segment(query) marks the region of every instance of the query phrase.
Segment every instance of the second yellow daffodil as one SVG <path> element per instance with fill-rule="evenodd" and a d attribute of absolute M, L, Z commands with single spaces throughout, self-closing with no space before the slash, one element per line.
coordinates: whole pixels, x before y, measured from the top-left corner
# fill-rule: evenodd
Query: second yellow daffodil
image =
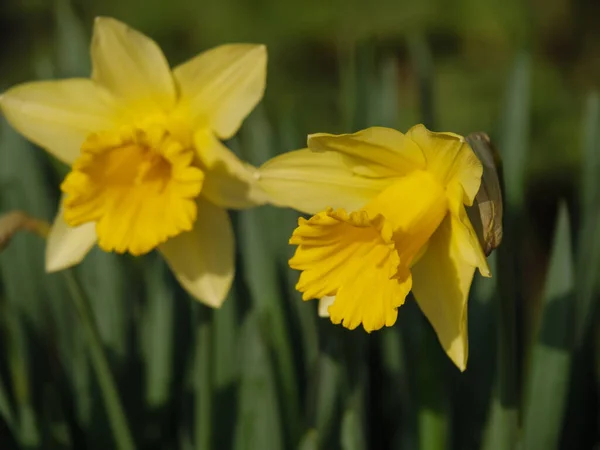
<path fill-rule="evenodd" d="M 290 240 L 297 248 L 289 266 L 302 271 L 297 287 L 305 300 L 319 298 L 332 321 L 352 330 L 361 324 L 367 332 L 395 324 L 398 310 L 411 290 L 421 309 L 434 328 L 444 349 L 459 369 L 465 370 L 468 354 L 467 323 L 467 298 L 476 267 L 485 276 L 490 276 L 490 271 L 478 238 L 466 214 L 465 206 L 472 205 L 481 183 L 482 165 L 463 137 L 450 133 L 434 133 L 419 124 L 404 134 L 395 130 L 377 127 L 346 135 L 315 134 L 308 137 L 308 149 L 290 152 L 275 158 L 260 168 L 260 183 L 277 205 L 288 206 L 313 215 L 309 220 L 301 219 Z"/>
<path fill-rule="evenodd" d="M 9 123 L 28 139 L 44 148 L 72 168 L 60 187 L 64 194 L 59 211 L 48 237 L 46 267 L 48 271 L 56 271 L 78 263 L 96 242 L 103 250 L 140 255 L 158 248 L 183 286 L 196 298 L 213 307 L 220 307 L 230 287 L 234 271 L 234 244 L 230 220 L 225 208 L 242 208 L 264 203 L 264 196 L 256 185 L 256 169 L 242 162 L 219 141 L 235 134 L 241 123 L 262 97 L 265 87 L 267 53 L 263 45 L 233 44 L 220 46 L 200 54 L 172 71 L 159 46 L 149 38 L 115 19 L 99 17 L 95 22 L 91 50 L 93 71 L 90 79 L 74 79 L 34 82 L 18 85 L 1 95 L 0 106 Z"/>

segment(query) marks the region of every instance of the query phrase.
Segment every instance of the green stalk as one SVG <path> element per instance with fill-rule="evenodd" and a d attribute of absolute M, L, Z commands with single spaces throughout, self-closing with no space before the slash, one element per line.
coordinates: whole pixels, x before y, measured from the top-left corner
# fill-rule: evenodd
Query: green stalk
<path fill-rule="evenodd" d="M 194 382 L 195 392 L 195 421 L 194 434 L 195 448 L 198 450 L 208 450 L 211 448 L 212 436 L 212 385 L 213 353 L 212 348 L 213 310 L 203 305 L 197 305 L 197 322 L 196 329 Z"/>
<path fill-rule="evenodd" d="M 97 377 L 116 445 L 119 450 L 134 450 L 135 446 L 124 411 L 108 361 L 104 352 L 103 346 L 96 323 L 93 317 L 89 301 L 71 268 L 63 272 L 70 296 L 82 322 L 84 331 L 87 341 L 92 364 Z"/>

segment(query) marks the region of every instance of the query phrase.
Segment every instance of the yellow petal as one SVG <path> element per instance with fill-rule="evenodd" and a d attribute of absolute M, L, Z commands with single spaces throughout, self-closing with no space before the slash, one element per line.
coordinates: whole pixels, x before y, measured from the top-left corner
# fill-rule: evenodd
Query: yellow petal
<path fill-rule="evenodd" d="M 266 82 L 266 72 L 267 54 L 265 45 L 243 44 L 228 44 L 211 49 L 175 68 L 173 73 L 178 84 L 181 97 L 181 106 L 191 115 L 193 127 L 210 127 L 221 139 L 228 139 L 237 131 L 243 120 L 252 110 L 263 96 Z"/>
<path fill-rule="evenodd" d="M 118 117 L 115 99 L 105 90 L 87 79 L 67 79 L 69 80 L 32 82 L 19 85 L 5 92 L 0 98 L 0 106 L 4 115 L 13 127 L 31 141 L 47 150 L 64 163 L 71 164 L 79 155 L 81 145 L 90 132 L 116 127 Z"/>
<path fill-rule="evenodd" d="M 455 183 L 446 190 L 450 199 L 449 203 L 454 232 L 457 238 L 455 243 L 459 246 L 460 252 L 464 261 L 478 268 L 481 274 L 486 277 L 491 277 L 491 273 L 484 250 L 473 226 L 469 218 L 462 200 L 463 196 L 463 192 L 462 187 L 457 183 Z"/>
<path fill-rule="evenodd" d="M 326 296 L 319 299 L 318 309 L 318 313 L 319 317 L 325 318 L 329 317 L 329 315 L 328 308 L 333 304 L 335 300 L 335 296 Z"/>
<path fill-rule="evenodd" d="M 383 191 L 371 202 L 363 208 L 372 217 L 380 214 L 388 220 L 393 228 L 397 251 L 404 264 L 410 266 L 415 258 L 420 254 L 423 247 L 448 213 L 448 202 L 443 186 L 430 174 L 422 170 L 416 170 L 400 179 Z"/>
<path fill-rule="evenodd" d="M 56 216 L 47 239 L 45 259 L 46 272 L 52 272 L 59 271 L 77 264 L 81 261 L 93 246 L 97 240 L 94 223 L 89 223 L 75 227 L 71 227 L 64 222 L 62 205 Z"/>
<path fill-rule="evenodd" d="M 95 19 L 91 48 L 91 53 L 93 69 L 91 77 L 94 81 L 110 90 L 113 94 L 125 100 L 131 108 L 139 111 L 140 115 L 146 115 L 169 111 L 175 104 L 176 96 L 175 84 L 167 61 L 159 46 L 151 39 L 136 30 L 117 20 L 106 17 L 99 17 Z"/>
<path fill-rule="evenodd" d="M 329 151 L 323 152 L 304 149 L 282 154 L 268 161 L 259 168 L 259 183 L 269 196 L 270 202 L 280 206 L 290 207 L 309 214 L 315 214 L 328 208 L 340 208 L 350 211 L 358 210 L 394 181 L 390 178 L 372 178 L 364 177 L 354 173 L 342 154 Z"/>
<path fill-rule="evenodd" d="M 303 293 L 304 300 L 329 296 L 336 296 L 328 311 L 332 322 L 353 330 L 361 324 L 367 332 L 393 325 L 397 317 L 397 308 L 402 305 L 410 289 L 411 279 L 407 268 L 401 264 L 392 239 L 391 225 L 381 216 L 370 218 L 364 210 L 347 214 L 342 210 L 334 211 L 330 209 L 313 216 L 310 220 L 300 219 L 298 228 L 293 233 L 290 243 L 298 246 L 289 266 L 302 272 L 296 288 Z"/>
<path fill-rule="evenodd" d="M 192 231 L 183 233 L 169 240 L 159 247 L 168 264 L 181 284 L 194 298 L 211 307 L 218 308 L 222 305 L 230 288 L 234 274 L 234 238 L 230 220 L 226 211 L 201 198 L 198 202 L 198 219 Z"/>
<path fill-rule="evenodd" d="M 480 162 L 464 138 L 453 133 L 437 133 L 429 131 L 422 125 L 416 125 L 407 132 L 407 136 L 415 142 L 421 149 L 427 161 L 427 170 L 436 175 L 442 184 L 449 185 L 453 180 L 457 180 L 463 187 L 465 196 L 463 200 L 466 205 L 471 205 L 479 189 L 483 168 Z"/>
<path fill-rule="evenodd" d="M 353 134 L 334 135 L 322 133 L 309 135 L 308 146 L 311 150 L 322 151 L 329 150 L 339 152 L 350 158 L 350 163 L 355 173 L 369 177 L 394 177 L 404 175 L 414 170 L 424 168 L 426 162 L 420 149 L 413 141 L 397 130 L 381 127 L 372 127 Z"/>
<path fill-rule="evenodd" d="M 467 301 L 475 267 L 464 260 L 461 254 L 459 238 L 453 234 L 457 223 L 447 216 L 429 242 L 428 250 L 412 268 L 413 285 L 412 290 L 415 298 L 420 308 L 433 327 L 444 350 L 457 367 L 463 372 L 466 367 L 468 356 Z"/>
<path fill-rule="evenodd" d="M 258 169 L 251 165 L 241 161 L 236 155 L 222 144 L 213 134 L 211 130 L 205 129 L 195 134 L 195 147 L 203 169 L 206 173 L 202 191 L 202 195 L 214 204 L 226 208 L 240 209 L 260 205 L 267 202 L 267 195 L 258 183 Z"/>
<path fill-rule="evenodd" d="M 134 255 L 141 255 L 150 251 L 160 244 L 182 232 L 191 230 L 197 217 L 196 199 L 201 191 L 204 174 L 193 163 L 195 155 L 192 148 L 186 147 L 162 127 L 156 125 L 151 127 L 128 129 L 124 127 L 117 132 L 104 132 L 91 134 L 82 146 L 81 157 L 75 161 L 70 172 L 61 185 L 61 190 L 67 195 L 64 202 L 65 219 L 69 225 L 75 226 L 95 221 L 99 247 L 106 251 L 128 252 Z"/>

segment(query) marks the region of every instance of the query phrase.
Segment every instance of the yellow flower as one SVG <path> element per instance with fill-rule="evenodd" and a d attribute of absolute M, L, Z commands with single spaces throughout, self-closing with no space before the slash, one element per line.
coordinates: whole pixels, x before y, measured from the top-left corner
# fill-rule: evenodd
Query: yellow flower
<path fill-rule="evenodd" d="M 411 289 L 421 309 L 435 329 L 441 344 L 451 359 L 461 370 L 465 370 L 468 354 L 467 325 L 467 297 L 476 267 L 485 276 L 490 276 L 489 268 L 477 236 L 466 214 L 465 205 L 472 205 L 481 183 L 482 165 L 462 136 L 450 133 L 432 133 L 419 124 L 404 134 L 391 129 L 377 127 L 346 135 L 315 134 L 308 137 L 308 148 L 277 156 L 260 168 L 260 183 L 277 205 L 288 206 L 313 215 L 309 220 L 301 219 L 289 242 L 298 246 L 289 266 L 302 271 L 297 287 L 303 294 L 303 300 L 321 298 L 320 313 L 328 313 L 332 322 L 353 329 L 361 325 L 367 332 L 394 325 L 398 309 Z"/>
<path fill-rule="evenodd" d="M 242 162 L 218 140 L 230 138 L 264 94 L 267 56 L 264 45 L 236 44 L 219 46 L 200 54 L 171 71 L 165 56 L 153 40 L 112 18 L 99 18 L 95 20 L 91 51 L 93 69 L 91 78 L 35 82 L 18 85 L 2 95 L 0 105 L 5 116 L 15 129 L 72 168 L 60 187 L 64 194 L 59 211 L 48 238 L 46 265 L 47 271 L 56 271 L 79 263 L 96 241 L 103 250 L 140 255 L 158 248 L 181 283 L 194 297 L 214 308 L 221 305 L 231 284 L 234 270 L 234 248 L 231 224 L 225 208 L 243 208 L 265 203 L 264 195 L 256 183 L 256 169 Z"/>

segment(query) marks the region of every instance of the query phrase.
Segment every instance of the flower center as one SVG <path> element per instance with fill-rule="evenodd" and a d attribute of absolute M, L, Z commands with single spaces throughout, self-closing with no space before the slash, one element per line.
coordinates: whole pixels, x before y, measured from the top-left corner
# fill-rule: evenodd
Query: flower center
<path fill-rule="evenodd" d="M 197 214 L 196 198 L 201 191 L 204 175 L 202 171 L 193 165 L 194 157 L 194 148 L 186 147 L 159 125 L 140 128 L 132 128 L 117 132 L 103 132 L 91 134 L 82 145 L 80 157 L 76 160 L 60 188 L 67 195 L 64 202 L 65 220 L 71 226 L 77 226 L 87 222 L 95 221 L 99 245 L 103 250 L 140 255 L 182 232 L 191 230 Z"/>
<path fill-rule="evenodd" d="M 329 209 L 307 220 L 301 219 L 290 240 L 291 244 L 298 245 L 295 255 L 289 262 L 292 268 L 303 271 L 296 288 L 303 293 L 303 300 L 335 295 L 335 302 L 327 308 L 332 322 L 353 329 L 361 324 L 369 332 L 395 323 L 397 316 L 397 308 L 402 305 L 411 287 L 411 278 L 407 267 L 401 263 L 393 238 L 390 224 L 381 214 L 371 219 L 364 210 L 347 215 L 343 210 L 335 211 Z"/>
<path fill-rule="evenodd" d="M 411 267 L 425 251 L 428 241 L 448 212 L 448 201 L 443 187 L 426 172 L 416 171 L 403 177 L 382 192 L 362 209 L 349 215 L 342 211 L 327 210 L 314 216 L 309 221 L 301 220 L 289 243 L 299 245 L 294 256 L 289 262 L 291 268 L 303 271 L 296 288 L 303 293 L 303 300 L 335 295 L 335 301 L 327 308 L 332 322 L 353 329 L 362 323 L 365 330 L 369 332 L 395 323 L 397 316 L 397 308 L 402 305 L 412 286 Z"/>

